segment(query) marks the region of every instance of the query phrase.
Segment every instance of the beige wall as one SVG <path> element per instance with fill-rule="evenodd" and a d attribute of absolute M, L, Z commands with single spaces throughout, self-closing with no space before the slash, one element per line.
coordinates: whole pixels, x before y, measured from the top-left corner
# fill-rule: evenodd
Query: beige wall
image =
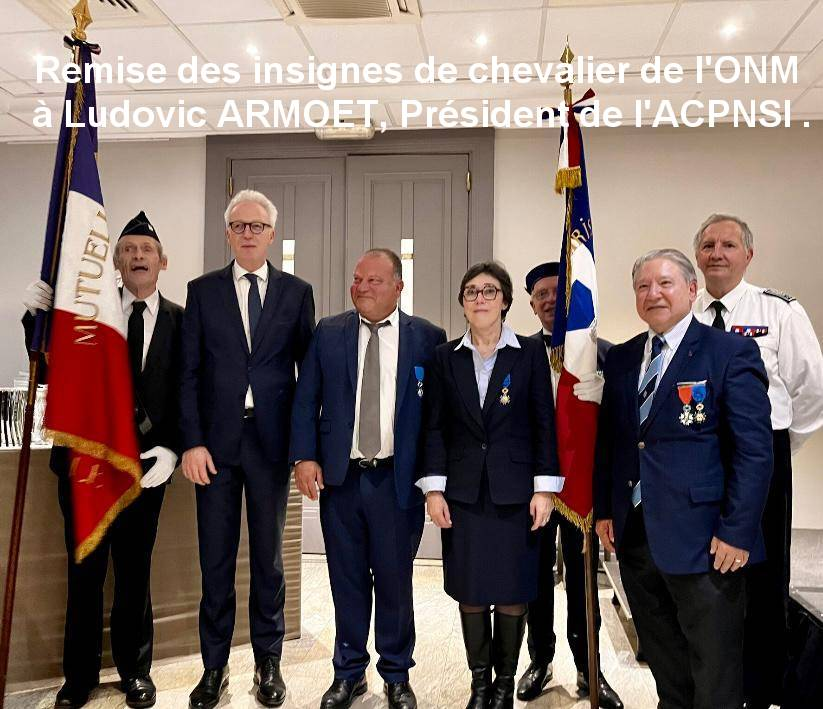
<path fill-rule="evenodd" d="M 785 290 L 797 297 L 807 310 L 819 336 L 823 334 L 823 231 L 819 209 L 823 198 L 823 123 L 788 130 L 715 128 L 710 130 L 647 129 L 591 129 L 585 136 L 600 299 L 600 335 L 619 343 L 643 329 L 634 309 L 629 273 L 634 259 L 644 251 L 663 246 L 677 247 L 691 255 L 691 240 L 698 225 L 712 211 L 732 212 L 747 220 L 755 235 L 755 257 L 749 269 L 749 281 Z M 495 146 L 495 256 L 507 265 L 518 287 L 509 321 L 518 332 L 532 333 L 538 328 L 522 286 L 523 276 L 534 263 L 559 257 L 564 201 L 552 192 L 558 137 L 557 131 L 498 131 Z M 794 459 L 794 526 L 823 528 L 820 502 L 823 498 L 823 433 L 818 433 Z"/>

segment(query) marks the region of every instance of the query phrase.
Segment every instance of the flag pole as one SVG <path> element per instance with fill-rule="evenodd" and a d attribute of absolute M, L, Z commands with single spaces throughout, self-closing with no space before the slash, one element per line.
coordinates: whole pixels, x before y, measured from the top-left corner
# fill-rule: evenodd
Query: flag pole
<path fill-rule="evenodd" d="M 586 531 L 581 530 L 583 537 L 583 548 L 585 572 L 585 582 L 587 633 L 589 696 L 591 709 L 599 709 L 599 642 L 596 624 L 597 584 L 596 579 L 596 560 L 593 553 L 594 545 L 594 533 L 590 519 L 584 526 Z M 572 81 L 561 83 L 564 90 L 563 98 L 569 114 L 573 111 Z M 562 63 L 571 64 L 575 56 L 569 46 L 569 40 L 567 35 L 565 47 L 560 59 Z M 566 186 L 567 201 L 570 197 L 571 187 Z M 570 127 L 573 123 L 569 120 L 566 125 Z M 567 214 L 571 213 L 567 203 Z M 570 238 L 568 232 L 565 238 Z"/>
<path fill-rule="evenodd" d="M 0 709 L 4 707 L 8 670 L 13 614 L 27 484 L 30 464 L 33 421 L 42 352 L 29 350 L 29 377 L 23 425 L 23 437 L 19 459 L 6 573 L 0 641 Z M 73 48 L 75 65 L 79 62 L 79 43 L 86 40 L 85 29 L 91 21 L 87 0 L 80 0 L 72 10 L 76 28 L 72 32 L 73 42 L 66 41 L 67 46 Z M 61 233 L 72 160 L 65 161 L 58 225 L 58 240 Z M 57 256 L 52 261 L 50 284 L 53 285 L 56 277 Z M 72 127 L 72 136 L 76 136 L 77 128 Z"/>

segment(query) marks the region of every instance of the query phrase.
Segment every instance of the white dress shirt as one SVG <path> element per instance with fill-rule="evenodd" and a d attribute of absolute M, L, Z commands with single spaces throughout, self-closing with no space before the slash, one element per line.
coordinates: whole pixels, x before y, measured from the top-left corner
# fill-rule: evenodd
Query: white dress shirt
<path fill-rule="evenodd" d="M 455 346 L 455 352 L 463 347 L 467 348 L 472 351 L 475 376 L 481 408 L 483 407 L 487 395 L 490 378 L 500 349 L 509 346 L 521 350 L 521 346 L 514 331 L 504 322 L 502 326 L 500 337 L 489 357 L 484 359 L 472 341 L 471 331 L 467 330 L 460 342 Z M 564 480 L 563 476 L 553 476 L 542 475 L 534 477 L 534 492 L 558 492 L 562 490 Z M 425 494 L 432 491 L 445 492 L 447 480 L 446 476 L 428 476 L 418 480 L 416 484 Z"/>
<path fill-rule="evenodd" d="M 144 299 L 147 308 L 143 312 L 143 347 L 141 369 L 145 368 L 146 357 L 148 352 L 156 323 L 159 305 L 159 292 L 156 288 L 151 295 Z M 135 295 L 127 288 L 123 286 L 121 297 L 123 311 L 127 322 L 133 311 L 133 304 L 137 299 Z"/>
<path fill-rule="evenodd" d="M 397 307 L 389 316 L 380 322 L 388 322 L 390 325 L 378 328 L 380 372 L 380 433 L 381 447 L 375 458 L 383 459 L 394 455 L 394 425 L 397 379 L 397 371 L 399 347 L 399 311 Z M 361 317 L 358 338 L 358 367 L 354 426 L 350 458 L 355 459 L 364 458 L 359 449 L 360 403 L 365 353 L 372 332 L 366 325 L 366 320 Z"/>
<path fill-rule="evenodd" d="M 663 339 L 664 343 L 661 351 L 663 358 L 657 384 L 658 386 L 668 366 L 672 360 L 692 320 L 693 314 L 689 313 L 665 333 L 659 335 Z M 640 373 L 638 381 L 638 389 L 650 364 L 652 341 L 658 334 L 651 329 L 649 329 L 646 343 L 644 349 L 644 354 L 640 369 Z"/>
<path fill-rule="evenodd" d="M 717 299 L 721 302 L 726 330 L 753 337 L 759 348 L 769 381 L 768 393 L 771 404 L 771 423 L 774 430 L 789 429 L 792 451 L 796 452 L 807 438 L 823 425 L 823 355 L 811 322 L 803 307 L 795 299 L 768 294 L 766 289 L 742 281 L 721 299 L 714 298 L 705 288 L 700 290 L 694 305 L 694 313 L 698 320 L 710 326 L 716 314 L 711 305 Z"/>
<path fill-rule="evenodd" d="M 552 386 L 554 400 L 556 404 L 557 391 L 561 373 L 550 366 L 550 370 Z M 551 337 L 552 333 L 547 331 L 545 328 L 542 328 L 542 335 L 545 336 Z M 550 358 L 550 347 L 546 344 L 544 339 L 544 347 L 549 358 Z"/>
<path fill-rule="evenodd" d="M 250 329 L 248 307 L 248 298 L 251 284 L 244 274 L 253 273 L 258 276 L 257 285 L 260 295 L 261 307 L 265 301 L 269 271 L 267 261 L 262 266 L 253 272 L 248 271 L 239 265 L 235 259 L 233 263 L 233 272 L 235 289 L 239 305 L 242 322 L 248 346 L 250 352 L 252 347 Z M 252 391 L 249 384 L 245 399 L 245 408 L 254 408 Z"/>

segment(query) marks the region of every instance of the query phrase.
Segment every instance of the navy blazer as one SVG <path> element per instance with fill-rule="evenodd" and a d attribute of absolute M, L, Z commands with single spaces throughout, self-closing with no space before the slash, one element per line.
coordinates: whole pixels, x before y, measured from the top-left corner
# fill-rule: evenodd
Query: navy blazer
<path fill-rule="evenodd" d="M 455 349 L 462 337 L 438 346 L 425 400 L 427 411 L 425 454 L 425 476 L 446 476 L 446 497 L 463 503 L 474 504 L 480 496 L 483 470 L 486 470 L 491 498 L 495 505 L 528 503 L 534 492 L 534 476 L 560 476 L 557 458 L 553 399 L 550 372 L 543 342 L 517 335 L 520 349 L 509 346 L 499 349 L 484 404 L 481 409 L 471 350 L 465 347 Z M 510 378 L 508 404 L 500 403 L 501 391 L 507 374 Z"/>
<path fill-rule="evenodd" d="M 321 465 L 325 485 L 342 485 L 347 473 L 352 445 L 358 370 L 358 342 L 360 318 L 356 311 L 351 310 L 338 315 L 322 319 L 318 324 L 301 369 L 291 417 L 291 445 L 289 461 L 314 460 Z M 422 402 L 418 390 L 418 374 L 422 374 L 423 392 L 429 387 L 428 374 L 435 347 L 446 340 L 445 331 L 422 318 L 407 315 L 401 311 L 399 315 L 398 354 L 394 441 L 394 475 L 397 498 L 400 508 L 409 509 L 423 502 L 422 492 L 413 485 L 419 476 L 419 446 L 422 410 Z"/>
<path fill-rule="evenodd" d="M 703 573 L 711 569 L 710 543 L 712 536 L 750 552 L 750 563 L 764 560 L 765 554 L 760 524 L 772 472 L 772 438 L 767 376 L 756 344 L 748 338 L 741 338 L 701 324 L 694 318 L 658 386 L 647 421 L 639 425 L 638 386 L 647 332 L 610 349 L 604 370 L 605 388 L 600 412 L 595 470 L 595 519 L 613 519 L 618 553 L 630 509 L 632 488 L 641 480 L 642 508 L 651 555 L 660 571 L 672 574 Z M 679 420 L 685 406 L 679 397 L 677 383 L 706 381 L 705 422 L 685 425 Z"/>
<path fill-rule="evenodd" d="M 314 327 L 314 304 L 311 286 L 293 275 L 279 271 L 270 264 L 267 290 L 261 316 L 249 351 L 236 293 L 231 262 L 226 268 L 208 273 L 190 282 L 183 321 L 183 361 L 181 383 L 181 425 L 184 449 L 206 445 L 217 465 L 238 465 L 247 388 L 251 385 L 255 410 L 255 420 L 264 452 L 271 463 L 286 466 L 288 459 L 289 419 L 295 384 L 295 365 L 299 366 L 306 352 Z"/>
<path fill-rule="evenodd" d="M 601 338 L 597 338 L 597 369 L 602 372 L 603 368 L 604 368 L 606 356 L 609 350 L 613 345 L 611 342 Z M 530 337 L 543 343 L 545 349 L 545 342 L 543 339 L 543 330 L 541 329 Z"/>

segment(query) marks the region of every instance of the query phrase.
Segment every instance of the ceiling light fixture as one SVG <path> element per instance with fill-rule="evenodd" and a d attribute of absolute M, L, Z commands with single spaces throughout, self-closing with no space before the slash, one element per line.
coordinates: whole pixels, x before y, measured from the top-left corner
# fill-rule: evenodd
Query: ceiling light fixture
<path fill-rule="evenodd" d="M 728 22 L 721 30 L 721 34 L 728 39 L 732 37 L 738 33 L 739 29 L 733 22 Z"/>
<path fill-rule="evenodd" d="M 485 47 L 488 43 L 488 38 L 485 34 L 481 34 L 476 37 L 474 41 L 477 46 L 481 47 Z"/>

